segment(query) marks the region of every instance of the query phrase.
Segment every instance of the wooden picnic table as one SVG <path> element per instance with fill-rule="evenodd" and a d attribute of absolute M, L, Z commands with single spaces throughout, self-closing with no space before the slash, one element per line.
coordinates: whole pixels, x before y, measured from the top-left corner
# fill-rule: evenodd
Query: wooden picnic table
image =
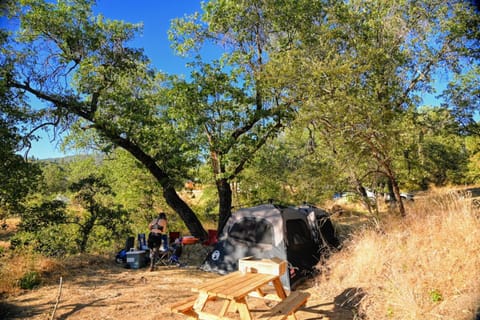
<path fill-rule="evenodd" d="M 235 311 L 239 313 L 240 319 L 245 320 L 253 320 L 246 296 L 251 296 L 264 299 L 280 301 L 270 314 L 263 315 L 261 318 L 275 319 L 284 319 L 288 318 L 295 319 L 294 313 L 298 307 L 305 304 L 309 296 L 309 293 L 304 293 L 292 295 L 287 300 L 287 295 L 281 282 L 279 275 L 237 271 L 227 275 L 211 280 L 192 289 L 198 295 L 183 301 L 179 302 L 169 308 L 173 311 L 182 313 L 194 319 L 204 319 L 208 320 L 219 319 L 231 319 L 226 316 L 228 311 Z M 217 307 L 215 312 L 210 308 L 206 308 L 210 301 L 224 300 L 219 312 Z M 274 289 L 274 293 L 266 294 L 264 288 L 272 282 Z M 286 301 L 288 305 L 282 305 L 282 301 Z"/>
<path fill-rule="evenodd" d="M 219 314 L 220 317 L 224 317 L 226 312 L 231 308 L 238 311 L 241 319 L 250 320 L 252 317 L 248 306 L 246 297 L 250 294 L 257 297 L 266 297 L 262 288 L 271 282 L 273 283 L 277 295 L 276 300 L 282 300 L 286 298 L 286 294 L 280 280 L 279 276 L 268 274 L 254 273 L 237 271 L 204 284 L 191 290 L 198 292 L 198 297 L 193 308 L 196 313 L 200 315 L 200 319 L 212 319 L 215 317 L 209 317 L 203 310 L 207 302 L 216 298 L 221 298 L 225 300 L 224 304 Z"/>

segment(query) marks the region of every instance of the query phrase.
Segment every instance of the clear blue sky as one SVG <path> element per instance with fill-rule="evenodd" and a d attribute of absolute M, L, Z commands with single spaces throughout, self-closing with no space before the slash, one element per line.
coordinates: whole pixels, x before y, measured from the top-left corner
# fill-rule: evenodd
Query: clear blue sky
<path fill-rule="evenodd" d="M 94 11 L 110 19 L 122 20 L 134 23 L 143 23 L 143 31 L 133 44 L 136 47 L 144 48 L 145 52 L 157 69 L 172 74 L 177 74 L 186 73 L 185 63 L 186 61 L 174 55 L 169 43 L 167 32 L 170 27 L 170 23 L 172 19 L 193 13 L 201 10 L 201 0 L 97 0 L 97 5 Z M 40 141 L 34 143 L 28 155 L 40 159 L 60 157 L 65 155 L 58 147 L 58 141 L 50 141 L 54 135 L 45 133 Z"/>

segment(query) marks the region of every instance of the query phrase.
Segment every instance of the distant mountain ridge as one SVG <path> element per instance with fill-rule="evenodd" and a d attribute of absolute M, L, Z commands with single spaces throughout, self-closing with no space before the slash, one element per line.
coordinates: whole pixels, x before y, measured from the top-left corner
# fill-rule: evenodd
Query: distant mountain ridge
<path fill-rule="evenodd" d="M 88 154 L 72 155 L 68 156 L 51 158 L 41 159 L 36 159 L 33 161 L 44 162 L 52 162 L 62 164 L 76 161 L 88 158 L 94 158 L 96 162 L 102 162 L 106 155 L 97 153 L 98 154 Z"/>

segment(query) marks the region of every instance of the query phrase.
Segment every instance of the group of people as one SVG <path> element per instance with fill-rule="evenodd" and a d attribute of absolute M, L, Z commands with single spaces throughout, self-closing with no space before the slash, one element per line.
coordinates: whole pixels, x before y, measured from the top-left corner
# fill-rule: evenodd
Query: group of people
<path fill-rule="evenodd" d="M 148 247 L 150 250 L 150 271 L 154 270 L 155 263 L 159 257 L 160 251 L 168 251 L 167 222 L 167 218 L 165 213 L 161 212 L 157 217 L 151 221 L 148 227 L 149 229 L 149 233 L 147 243 Z"/>

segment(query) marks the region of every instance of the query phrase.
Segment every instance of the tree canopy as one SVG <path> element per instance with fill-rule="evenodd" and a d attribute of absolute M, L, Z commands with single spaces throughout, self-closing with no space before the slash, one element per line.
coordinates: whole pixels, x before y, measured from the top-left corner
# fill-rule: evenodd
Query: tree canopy
<path fill-rule="evenodd" d="M 220 230 L 231 213 L 233 185 L 255 172 L 276 176 L 277 190 L 290 190 L 295 199 L 312 197 L 306 194 L 317 178 L 322 184 L 322 192 L 334 192 L 346 183 L 366 196 L 364 187 L 384 185 L 398 201 L 400 212 L 405 214 L 400 195 L 401 187 L 460 181 L 476 175 L 466 173 L 479 150 L 466 146 L 466 138 L 478 137 L 478 102 L 479 16 L 475 8 L 465 1 L 346 1 L 304 0 L 299 1 L 213 0 L 202 4 L 202 12 L 174 20 L 169 36 L 175 51 L 187 59 L 191 72 L 188 76 L 168 75 L 156 70 L 141 48 L 132 47 L 131 42 L 141 29 L 140 25 L 109 19 L 93 13 L 94 0 L 60 0 L 55 3 L 41 0 L 8 1 L 10 16 L 19 21 L 18 30 L 2 30 L 0 87 L 5 127 L 4 142 L 9 157 L 15 154 L 15 146 L 27 145 L 37 130 L 47 125 L 71 132 L 68 143 L 81 148 L 94 148 L 105 154 L 122 147 L 156 179 L 166 202 L 181 218 L 194 236 L 205 239 L 207 234 L 197 214 L 177 192 L 207 162 L 210 166 L 210 177 L 217 190 Z M 438 95 L 445 103 L 433 108 L 421 108 L 426 94 Z M 449 84 L 443 92 L 436 92 L 435 78 L 448 74 Z M 203 53 L 210 46 L 218 47 L 219 57 L 207 57 Z M 29 124 L 30 130 L 16 131 L 24 124 Z"/>

